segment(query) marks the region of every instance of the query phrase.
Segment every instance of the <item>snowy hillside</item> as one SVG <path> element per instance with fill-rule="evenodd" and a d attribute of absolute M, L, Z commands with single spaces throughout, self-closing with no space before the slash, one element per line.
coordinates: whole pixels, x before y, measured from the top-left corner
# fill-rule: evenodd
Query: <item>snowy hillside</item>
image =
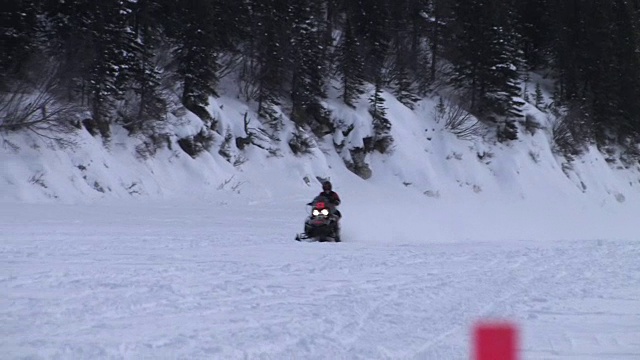
<path fill-rule="evenodd" d="M 219 123 L 210 147 L 193 158 L 178 144 L 178 140 L 198 135 L 204 124 L 189 111 L 179 117 L 170 115 L 165 131 L 171 136 L 154 146 L 147 139 L 128 136 L 124 129 L 114 128 L 113 138 L 106 143 L 81 128 L 72 139 L 77 145 L 62 148 L 53 141 L 30 133 L 3 135 L 0 150 L 0 199 L 3 203 L 20 202 L 59 202 L 68 203 L 146 199 L 201 199 L 212 201 L 235 198 L 242 201 L 277 201 L 283 198 L 308 199 L 319 190 L 319 178 L 331 178 L 344 199 L 344 207 L 363 212 L 375 208 L 374 218 L 383 214 L 389 199 L 406 196 L 415 207 L 401 217 L 405 222 L 423 212 L 442 223 L 465 221 L 471 224 L 454 237 L 481 236 L 486 223 L 512 224 L 503 229 L 505 236 L 531 236 L 524 229 L 542 234 L 606 234 L 613 229 L 626 230 L 615 223 L 640 207 L 640 169 L 624 167 L 614 156 L 607 159 L 594 148 L 570 162 L 553 148 L 553 116 L 527 104 L 522 111 L 538 126 L 519 125 L 519 137 L 516 141 L 498 142 L 487 127 L 480 126 L 476 136 L 466 139 L 455 137 L 438 114 L 438 99 L 423 99 L 411 110 L 388 93 L 384 93 L 387 116 L 392 123 L 393 149 L 390 154 L 368 153 L 362 162 L 372 175 L 365 180 L 346 169 L 354 160 L 352 150 L 363 147 L 363 139 L 372 134 L 367 98 L 363 96 L 356 109 L 346 107 L 334 93 L 326 105 L 338 127 L 334 134 L 318 139 L 302 132 L 312 146 L 308 154 L 294 154 L 288 143 L 296 127 L 283 115 L 279 142 L 270 141 L 257 129 L 270 130 L 258 121 L 251 107 L 232 96 L 211 99 L 208 110 Z M 253 142 L 240 150 L 233 139 L 245 136 L 247 130 L 255 134 Z M 562 224 L 568 217 L 582 220 L 591 226 L 567 227 Z M 447 239 L 455 233 L 443 232 L 441 236 Z"/>
<path fill-rule="evenodd" d="M 366 95 L 354 110 L 338 101 L 339 94 L 332 94 L 335 99 L 326 104 L 339 129 L 321 139 L 307 138 L 317 146 L 308 154 L 294 154 L 287 144 L 296 127 L 281 112 L 283 130 L 276 134 L 280 141 L 275 143 L 262 136 L 255 141 L 271 151 L 249 144 L 241 151 L 233 141 L 225 143 L 225 136 L 241 137 L 247 136 L 243 120 L 249 119 L 248 129 L 258 135 L 260 130 L 271 131 L 260 123 L 251 108 L 231 95 L 210 100 L 209 112 L 218 120 L 217 131 L 209 149 L 193 159 L 178 146 L 177 139 L 198 135 L 204 124 L 190 112 L 178 118 L 170 114 L 165 130 L 171 137 L 155 147 L 161 150 L 154 155 L 150 150 L 149 141 L 127 136 L 125 130 L 115 127 L 113 138 L 106 143 L 82 129 L 71 139 L 77 144 L 63 149 L 53 141 L 31 133 L 3 135 L 1 151 L 2 163 L 0 199 L 7 201 L 35 201 L 53 199 L 64 201 L 81 201 L 85 199 L 143 197 L 160 198 L 193 194 L 195 190 L 215 195 L 219 189 L 248 193 L 265 187 L 270 192 L 272 182 L 263 180 L 273 170 L 286 191 L 305 189 L 309 185 L 305 178 L 332 177 L 338 185 L 343 182 L 362 182 L 349 175 L 343 175 L 345 167 L 339 157 L 349 162 L 353 160 L 349 150 L 364 146 L 362 141 L 373 133 Z M 369 153 L 365 159 L 373 175 L 367 183 L 394 186 L 402 184 L 408 188 L 435 198 L 478 195 L 536 198 L 543 194 L 552 197 L 558 195 L 597 199 L 605 202 L 635 197 L 640 193 L 640 168 L 627 169 L 619 164 L 609 164 L 594 148 L 572 163 L 553 150 L 553 115 L 526 104 L 522 112 L 536 122 L 533 130 L 522 122 L 519 128 L 519 140 L 499 143 L 486 126 L 479 126 L 473 139 L 461 140 L 445 128 L 444 119 L 437 115 L 437 99 L 425 99 L 417 103 L 415 110 L 407 108 L 386 91 L 384 98 L 395 141 L 392 154 Z"/>

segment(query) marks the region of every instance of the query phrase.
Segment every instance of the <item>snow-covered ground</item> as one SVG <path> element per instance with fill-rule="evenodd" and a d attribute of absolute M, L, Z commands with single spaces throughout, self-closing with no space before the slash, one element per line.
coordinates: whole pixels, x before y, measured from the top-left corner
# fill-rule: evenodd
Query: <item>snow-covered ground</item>
<path fill-rule="evenodd" d="M 472 326 L 481 319 L 508 319 L 520 327 L 522 359 L 640 359 L 640 240 L 620 231 L 605 239 L 597 235 L 579 238 L 560 236 L 554 241 L 525 233 L 517 240 L 506 240 L 513 231 L 504 229 L 520 224 L 486 224 L 488 235 L 467 239 L 480 225 L 461 217 L 457 223 L 432 223 L 426 215 L 420 225 L 410 219 L 388 218 L 389 226 L 380 224 L 392 213 L 408 215 L 428 200 L 398 197 L 382 214 L 359 210 L 373 204 L 360 197 L 345 202 L 345 243 L 301 243 L 292 241 L 305 216 L 302 197 L 271 201 L 214 200 L 210 201 L 122 203 L 93 205 L 15 204 L 0 206 L 0 345 L 3 358 L 127 359 L 469 359 Z M 443 237 L 447 231 L 458 236 Z"/>

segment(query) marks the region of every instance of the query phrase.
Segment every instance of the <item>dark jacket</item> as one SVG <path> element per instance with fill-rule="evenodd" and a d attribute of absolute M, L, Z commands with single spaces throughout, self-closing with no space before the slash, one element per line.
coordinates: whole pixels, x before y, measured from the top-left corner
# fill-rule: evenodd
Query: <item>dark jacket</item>
<path fill-rule="evenodd" d="M 328 198 L 331 203 L 336 206 L 340 205 L 341 200 L 340 199 L 339 195 L 335 192 L 333 191 L 329 191 L 331 192 L 327 193 L 324 191 L 322 191 L 319 195 L 319 196 L 323 196 Z"/>

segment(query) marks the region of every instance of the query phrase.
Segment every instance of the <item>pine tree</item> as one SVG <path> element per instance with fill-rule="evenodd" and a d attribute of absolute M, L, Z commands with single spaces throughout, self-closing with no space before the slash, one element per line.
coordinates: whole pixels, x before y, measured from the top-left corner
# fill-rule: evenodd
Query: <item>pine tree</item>
<path fill-rule="evenodd" d="M 209 96 L 217 96 L 216 87 L 219 80 L 218 73 L 220 68 L 219 57 L 223 51 L 231 51 L 234 46 L 235 32 L 242 33 L 238 19 L 244 15 L 244 4 L 240 2 L 228 2 L 224 0 L 192 0 L 182 3 L 176 3 L 170 0 L 163 0 L 163 13 L 170 14 L 169 20 L 165 28 L 167 34 L 172 40 L 175 47 L 174 54 L 177 61 L 177 72 L 182 80 L 182 101 L 186 108 L 193 112 L 201 118 L 210 122 L 213 120 L 206 109 Z"/>
<path fill-rule="evenodd" d="M 435 119 L 438 124 L 445 117 L 447 110 L 447 108 L 444 102 L 443 96 L 439 96 L 438 104 L 436 105 L 435 110 Z"/>
<path fill-rule="evenodd" d="M 429 27 L 427 31 L 430 44 L 431 62 L 430 60 L 429 82 L 432 83 L 436 80 L 437 71 L 438 57 L 447 50 L 445 47 L 445 43 L 451 35 L 451 29 L 455 23 L 453 19 L 451 0 L 425 0 L 419 14 L 426 14 Z"/>
<path fill-rule="evenodd" d="M 519 72 L 522 67 L 522 54 L 518 47 L 518 36 L 514 29 L 513 25 L 509 21 L 509 17 L 500 17 L 505 20 L 505 24 L 495 25 L 493 29 L 492 44 L 491 53 L 494 57 L 487 63 L 488 68 L 484 69 L 487 73 L 484 73 L 486 82 L 486 105 L 489 111 L 499 116 L 504 116 L 509 118 L 522 116 L 520 109 L 523 103 L 513 98 L 520 97 L 520 92 L 518 84 L 520 74 Z"/>
<path fill-rule="evenodd" d="M 210 28 L 211 14 L 211 6 L 204 0 L 197 0 L 171 6 L 169 11 L 174 17 L 172 22 L 167 31 L 169 36 L 174 39 L 175 47 L 174 54 L 177 60 L 177 72 L 180 76 L 182 81 L 182 102 L 184 106 L 202 119 L 208 121 L 213 120 L 206 109 L 209 96 L 216 96 L 215 86 L 217 81 L 217 73 L 218 67 L 217 58 L 218 54 L 213 32 Z"/>
<path fill-rule="evenodd" d="M 67 99 L 74 100 L 79 93 L 81 102 L 87 105 L 92 113 L 92 119 L 87 125 L 92 132 L 101 134 L 105 138 L 110 137 L 110 125 L 114 118 L 115 102 L 123 98 L 125 85 L 131 76 L 130 65 L 133 57 L 130 50 L 131 38 L 127 25 L 128 17 L 132 14 L 127 1 L 117 1 L 106 3 L 79 0 L 73 4 L 62 2 L 46 2 L 46 11 L 52 31 L 48 34 L 51 38 L 47 51 L 60 63 L 59 78 L 66 80 L 62 85 L 67 89 Z"/>
<path fill-rule="evenodd" d="M 45 9 L 49 30 L 47 34 L 49 38 L 46 53 L 60 64 L 58 72 L 62 87 L 66 89 L 66 98 L 71 101 L 77 101 L 79 96 L 80 103 L 89 107 L 92 113 L 92 119 L 86 124 L 93 133 L 99 133 L 105 138 L 110 137 L 110 125 L 116 117 L 115 110 L 117 101 L 122 100 L 133 76 L 133 65 L 135 57 L 134 44 L 134 37 L 128 25 L 131 20 L 133 2 L 126 0 L 107 2 L 96 2 L 85 0 L 78 0 L 72 4 L 67 2 L 47 2 Z"/>
<path fill-rule="evenodd" d="M 548 65 L 551 59 L 551 48 L 556 27 L 552 22 L 553 4 L 553 0 L 522 0 L 515 2 L 516 10 L 519 15 L 519 19 L 521 40 L 521 46 L 523 50 L 523 56 L 527 66 L 531 69 L 537 69 Z"/>
<path fill-rule="evenodd" d="M 393 138 L 390 134 L 391 126 L 391 122 L 387 119 L 386 108 L 384 105 L 385 101 L 382 95 L 381 80 L 379 77 L 375 82 L 375 88 L 373 93 L 369 100 L 370 105 L 369 112 L 372 117 L 372 124 L 374 133 L 372 137 L 372 148 L 382 153 L 386 153 L 393 143 Z"/>
<path fill-rule="evenodd" d="M 38 18 L 42 11 L 39 1 L 24 1 L 5 1 L 0 12 L 0 50 L 0 89 L 6 86 L 9 76 L 14 77 L 19 77 L 22 72 L 26 70 L 23 67 L 38 49 L 38 45 L 34 41 L 37 35 L 41 30 Z"/>
<path fill-rule="evenodd" d="M 162 4 L 155 0 L 139 0 L 130 2 L 133 14 L 131 21 L 131 50 L 134 55 L 131 66 L 132 76 L 132 87 L 139 98 L 138 110 L 134 119 L 130 119 L 126 126 L 132 131 L 138 131 L 148 120 L 160 120 L 164 118 L 167 110 L 167 103 L 161 93 L 161 71 L 156 64 L 156 56 L 163 40 L 160 27 L 156 21 L 160 16 Z"/>
<path fill-rule="evenodd" d="M 471 105 L 471 110 L 476 110 L 480 107 L 478 99 L 482 94 L 478 94 L 483 90 L 481 72 L 486 65 L 482 62 L 489 56 L 485 53 L 490 47 L 490 41 L 486 24 L 489 16 L 483 9 L 486 7 L 483 0 L 473 0 L 468 2 L 462 1 L 456 1 L 453 9 L 456 22 L 450 24 L 451 32 L 453 33 L 452 52 L 451 60 L 454 65 L 454 72 L 452 78 L 453 84 L 457 87 L 466 90 L 469 94 Z"/>
<path fill-rule="evenodd" d="M 290 6 L 289 17 L 292 25 L 291 38 L 291 56 L 289 56 L 289 66 L 292 72 L 291 94 L 292 106 L 292 119 L 300 125 L 307 124 L 318 131 L 320 136 L 324 131 L 332 131 L 332 125 L 322 101 L 326 96 L 324 87 L 327 74 L 326 56 L 328 44 L 325 43 L 325 24 L 322 18 L 322 8 L 318 2 L 311 0 L 309 1 L 293 1 Z"/>
<path fill-rule="evenodd" d="M 619 110 L 617 118 L 619 119 L 618 133 L 624 137 L 628 135 L 634 135 L 636 140 L 640 139 L 640 95 L 640 3 L 623 0 L 614 1 L 615 11 L 612 32 L 610 40 L 613 45 L 614 63 L 611 76 L 619 81 L 613 83 L 616 99 L 615 105 Z"/>
<path fill-rule="evenodd" d="M 351 9 L 353 17 L 357 19 L 358 29 L 358 36 L 361 40 L 365 55 L 364 74 L 366 80 L 370 82 L 379 81 L 386 83 L 388 79 L 382 77 L 389 54 L 390 48 L 390 35 L 391 31 L 390 27 L 391 23 L 390 18 L 389 3 L 385 0 L 362 0 L 355 3 L 359 6 L 359 10 Z"/>
<path fill-rule="evenodd" d="M 540 83 L 536 83 L 535 92 L 535 106 L 539 109 L 541 109 L 544 101 L 543 94 L 541 88 Z"/>
<path fill-rule="evenodd" d="M 413 108 L 415 102 L 420 99 L 415 95 L 417 91 L 415 87 L 419 64 L 421 63 L 422 48 L 419 45 L 419 36 L 415 19 L 419 10 L 417 0 L 403 0 L 398 2 L 390 8 L 390 55 L 390 59 L 391 67 L 388 71 L 390 84 L 393 88 L 394 93 L 400 102 L 409 108 Z"/>
<path fill-rule="evenodd" d="M 364 58 L 361 53 L 362 48 L 354 31 L 355 25 L 350 18 L 347 18 L 344 29 L 341 42 L 338 49 L 338 72 L 341 77 L 342 87 L 342 99 L 347 106 L 355 107 L 355 102 L 364 92 L 363 88 L 364 84 L 364 71 L 363 66 Z"/>
<path fill-rule="evenodd" d="M 94 42 L 96 41 L 92 28 L 92 24 L 95 11 L 94 3 L 90 1 L 78 1 L 73 2 L 45 2 L 45 11 L 48 27 L 46 34 L 47 45 L 44 50 L 44 54 L 53 62 L 58 64 L 58 77 L 59 85 L 62 91 L 61 95 L 66 101 L 78 103 L 84 106 L 88 106 L 89 100 L 89 85 L 90 71 L 95 58 Z"/>
<path fill-rule="evenodd" d="M 94 15 L 90 27 L 94 34 L 93 45 L 95 57 L 89 71 L 89 100 L 93 115 L 93 121 L 101 135 L 106 138 L 110 137 L 110 125 L 114 119 L 115 101 L 123 99 L 125 88 L 132 76 L 131 66 L 134 56 L 131 46 L 131 34 L 128 29 L 127 24 L 128 17 L 132 14 L 128 1 L 124 0 L 110 2 L 95 2 Z"/>
<path fill-rule="evenodd" d="M 286 22 L 289 6 L 285 1 L 268 0 L 255 2 L 252 6 L 251 20 L 252 24 L 252 36 L 255 43 L 252 60 L 256 70 L 253 80 L 256 84 L 256 100 L 258 104 L 258 114 L 261 119 L 277 128 L 281 127 L 279 118 L 275 112 L 274 107 L 280 105 L 280 99 L 285 95 L 284 86 L 289 81 L 291 72 L 287 68 L 287 59 L 290 53 L 289 41 L 290 37 L 290 25 Z"/>
<path fill-rule="evenodd" d="M 530 79 L 530 75 L 529 72 L 525 72 L 523 80 L 523 84 L 522 97 L 525 102 L 529 102 L 529 96 L 528 87 Z"/>
<path fill-rule="evenodd" d="M 553 63 L 558 73 L 559 89 L 560 98 L 564 101 L 578 101 L 584 98 L 584 88 L 581 82 L 585 77 L 588 55 L 590 52 L 590 40 L 587 32 L 589 27 L 587 23 L 585 7 L 578 2 L 557 2 L 555 5 L 555 17 L 553 22 L 558 25 L 556 39 L 553 43 Z"/>
<path fill-rule="evenodd" d="M 508 118 L 520 115 L 518 107 L 522 104 L 515 101 L 514 97 L 519 96 L 519 88 L 516 83 L 519 77 L 518 69 L 521 63 L 521 54 L 517 46 L 518 42 L 512 18 L 514 14 L 509 4 L 500 3 L 496 0 L 458 0 L 454 7 L 454 13 L 456 17 L 456 23 L 452 24 L 454 36 L 454 49 L 452 60 L 454 67 L 454 75 L 451 80 L 455 86 L 466 91 L 471 101 L 471 110 L 482 117 L 491 117 L 495 116 Z"/>
<path fill-rule="evenodd" d="M 638 120 L 640 109 L 633 98 L 637 98 L 640 93 L 637 47 L 637 17 L 633 18 L 639 6 L 625 0 L 615 1 L 596 0 L 588 2 L 577 3 L 571 2 L 558 4 L 558 22 L 564 25 L 561 29 L 554 51 L 554 65 L 558 69 L 560 81 L 560 98 L 574 108 L 583 108 L 585 114 L 591 121 L 597 142 L 601 145 L 619 141 L 621 134 L 629 134 Z"/>

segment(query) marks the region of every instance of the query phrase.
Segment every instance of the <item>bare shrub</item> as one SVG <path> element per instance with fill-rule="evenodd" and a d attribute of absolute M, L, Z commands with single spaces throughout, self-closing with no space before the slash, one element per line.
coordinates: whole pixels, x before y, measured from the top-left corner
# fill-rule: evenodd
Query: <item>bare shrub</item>
<path fill-rule="evenodd" d="M 529 151 L 529 155 L 533 162 L 538 163 L 540 162 L 540 153 L 536 151 L 530 150 Z"/>
<path fill-rule="evenodd" d="M 29 183 L 38 185 L 44 188 L 48 188 L 43 178 L 45 173 L 39 172 L 30 177 L 28 181 L 29 181 Z"/>
<path fill-rule="evenodd" d="M 357 148 L 349 149 L 352 161 L 344 161 L 348 169 L 360 177 L 364 179 L 369 179 L 372 175 L 372 171 L 369 165 L 366 161 L 366 149 L 359 147 Z"/>
<path fill-rule="evenodd" d="M 446 129 L 450 131 L 459 138 L 465 140 L 469 140 L 479 135 L 481 128 L 480 122 L 472 115 L 464 109 L 465 108 L 458 103 L 450 100 L 445 100 L 441 97 L 438 105 L 435 111 L 435 120 L 439 123 L 443 122 Z"/>
<path fill-rule="evenodd" d="M 312 150 L 315 146 L 313 140 L 301 129 L 297 129 L 292 135 L 291 139 L 289 140 L 288 144 L 290 148 L 295 155 L 306 154 L 312 154 L 311 148 Z"/>
<path fill-rule="evenodd" d="M 136 146 L 136 151 L 137 157 L 144 160 L 148 159 L 152 157 L 156 154 L 158 150 L 166 146 L 170 149 L 172 148 L 171 143 L 171 136 L 167 133 L 152 133 L 147 135 L 142 139 L 142 143 Z"/>
<path fill-rule="evenodd" d="M 518 129 L 515 121 L 511 119 L 505 119 L 497 122 L 497 138 L 499 142 L 512 141 L 518 139 Z"/>
<path fill-rule="evenodd" d="M 570 160 L 577 156 L 581 155 L 584 151 L 584 146 L 589 140 L 593 138 L 593 134 L 586 114 L 578 108 L 573 108 L 566 112 L 566 114 L 557 117 L 555 121 L 547 120 L 552 124 L 551 129 L 553 143 L 552 146 L 554 153 L 566 156 Z"/>
<path fill-rule="evenodd" d="M 560 117 L 553 123 L 552 128 L 553 149 L 555 153 L 563 154 L 566 152 L 572 152 L 573 146 L 573 139 L 569 127 L 568 123 L 564 117 Z"/>
<path fill-rule="evenodd" d="M 227 127 L 227 132 L 221 145 L 219 149 L 218 154 L 222 156 L 226 161 L 231 162 L 233 157 L 231 146 L 231 142 L 233 139 L 233 135 L 232 135 L 230 127 Z"/>
<path fill-rule="evenodd" d="M 542 125 L 535 119 L 535 117 L 528 113 L 525 117 L 524 124 L 525 130 L 533 136 L 538 131 L 536 130 L 542 129 Z"/>
<path fill-rule="evenodd" d="M 636 166 L 640 164 L 640 139 L 638 135 L 630 135 L 622 140 L 622 148 L 623 150 L 620 159 L 622 163 L 626 168 L 630 168 Z"/>
<path fill-rule="evenodd" d="M 395 151 L 394 138 L 389 134 L 384 134 L 377 136 L 368 136 L 363 138 L 364 149 L 366 153 L 371 153 L 376 151 L 382 154 L 391 154 Z"/>
<path fill-rule="evenodd" d="M 73 119 L 82 111 L 80 107 L 74 104 L 58 101 L 55 96 L 58 85 L 54 70 L 46 68 L 33 84 L 22 80 L 4 91 L 0 91 L 0 131 L 7 132 L 30 131 L 42 137 L 56 141 L 62 145 L 71 145 L 72 141 L 64 139 L 62 135 L 75 131 Z"/>
<path fill-rule="evenodd" d="M 224 180 L 223 182 L 218 185 L 217 190 L 230 190 L 239 194 L 240 192 L 240 188 L 247 182 L 245 181 L 234 180 L 235 175 L 233 175 L 229 178 Z"/>
<path fill-rule="evenodd" d="M 222 54 L 220 58 L 219 64 L 220 66 L 217 72 L 218 79 L 221 79 L 228 76 L 238 69 L 242 65 L 243 59 L 242 54 L 236 53 L 230 53 L 226 54 Z"/>
<path fill-rule="evenodd" d="M 195 158 L 201 153 L 207 150 L 212 146 L 213 140 L 213 135 L 209 129 L 203 128 L 196 135 L 180 138 L 177 142 L 181 149 L 193 158 Z"/>
<path fill-rule="evenodd" d="M 260 128 L 250 127 L 249 125 L 251 120 L 248 116 L 248 112 L 245 112 L 243 119 L 244 125 L 245 137 L 236 137 L 236 147 L 242 151 L 247 145 L 253 145 L 270 152 L 270 153 L 278 151 L 265 145 L 274 142 L 281 141 L 276 135 L 270 133 L 264 129 Z"/>

